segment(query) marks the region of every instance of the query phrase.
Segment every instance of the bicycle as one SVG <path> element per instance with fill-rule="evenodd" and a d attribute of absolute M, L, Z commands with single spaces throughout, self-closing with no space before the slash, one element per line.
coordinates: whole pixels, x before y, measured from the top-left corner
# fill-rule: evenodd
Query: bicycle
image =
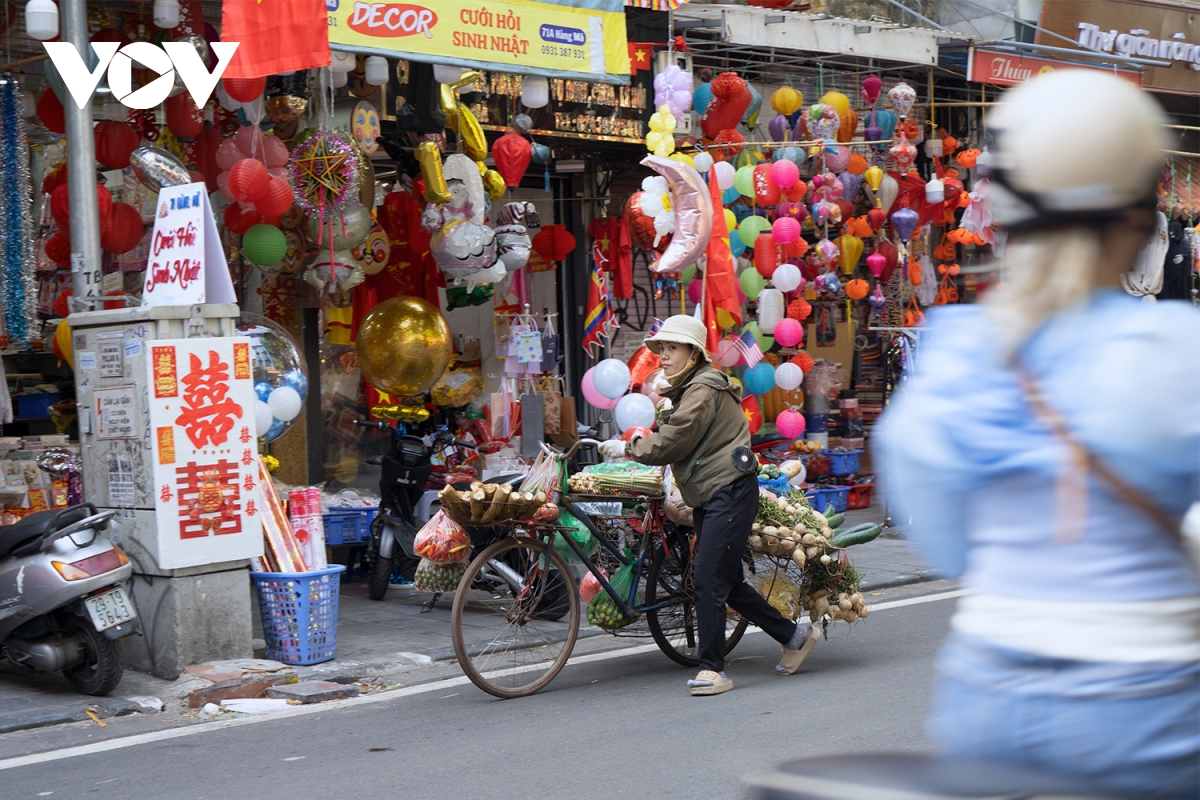
<path fill-rule="evenodd" d="M 465 674 L 477 687 L 497 697 L 510 698 L 531 695 L 548 685 L 565 666 L 578 638 L 581 600 L 571 564 L 553 542 L 554 534 L 572 530 L 551 522 L 513 521 L 502 538 L 488 542 L 472 541 L 485 547 L 470 563 L 455 594 L 452 625 L 455 654 Z M 636 624 L 606 632 L 616 635 L 650 635 L 665 655 L 684 667 L 698 666 L 698 640 L 692 596 L 692 535 L 667 520 L 662 504 L 664 496 L 563 494 L 558 505 L 576 515 L 600 544 L 594 556 L 586 553 L 570 535 L 560 537 L 580 564 L 593 575 L 624 616 Z M 633 580 L 629 592 L 622 596 L 610 584 L 597 560 L 620 566 L 633 565 Z M 725 652 L 732 651 L 744 634 L 748 622 L 734 614 L 728 615 Z M 616 515 L 594 514 L 582 506 L 593 503 L 620 503 L 623 510 L 632 504 L 633 512 Z M 500 630 L 476 617 L 465 617 L 468 608 L 499 616 Z M 594 440 L 581 439 L 566 453 L 546 448 L 558 460 L 567 460 L 584 444 L 600 444 Z M 471 586 L 494 586 L 492 598 L 472 597 Z M 636 554 L 624 546 L 629 538 L 639 538 Z"/>

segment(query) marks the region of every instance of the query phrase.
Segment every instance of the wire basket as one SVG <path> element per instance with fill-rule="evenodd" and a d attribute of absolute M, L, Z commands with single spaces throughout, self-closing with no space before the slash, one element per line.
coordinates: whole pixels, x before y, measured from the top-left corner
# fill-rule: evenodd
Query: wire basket
<path fill-rule="evenodd" d="M 346 566 L 333 565 L 325 569 L 303 573 L 250 572 L 258 596 L 266 645 L 266 659 L 294 665 L 310 665 L 331 660 L 335 657 L 340 577 Z"/>

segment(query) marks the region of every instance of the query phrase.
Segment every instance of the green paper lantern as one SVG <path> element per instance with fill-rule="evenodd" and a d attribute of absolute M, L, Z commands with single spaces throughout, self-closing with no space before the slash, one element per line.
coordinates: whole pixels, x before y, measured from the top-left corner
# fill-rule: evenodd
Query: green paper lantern
<path fill-rule="evenodd" d="M 251 227 L 244 235 L 242 241 L 242 254 L 249 261 L 259 266 L 266 267 L 280 262 L 285 256 L 287 252 L 287 241 L 282 231 L 274 226 L 265 224 L 258 224 Z"/>
<path fill-rule="evenodd" d="M 744 328 L 751 331 L 759 347 L 763 353 L 767 352 L 774 346 L 775 342 L 774 338 L 762 332 L 757 321 L 752 321 Z"/>
<path fill-rule="evenodd" d="M 736 168 L 747 167 L 753 167 L 760 162 L 764 160 L 764 156 L 761 152 L 747 148 L 743 148 L 735 157 L 734 164 Z"/>
<path fill-rule="evenodd" d="M 736 232 L 746 247 L 753 248 L 758 235 L 771 230 L 771 224 L 763 217 L 753 215 L 745 218 L 740 224 Z"/>
<path fill-rule="evenodd" d="M 734 186 L 743 197 L 754 198 L 754 183 L 753 168 L 749 166 L 744 166 L 737 169 L 735 173 Z"/>
<path fill-rule="evenodd" d="M 766 287 L 767 283 L 765 278 L 752 266 L 744 269 L 739 278 L 739 282 L 742 292 L 749 298 L 756 298 L 761 291 Z"/>
<path fill-rule="evenodd" d="M 696 273 L 697 269 L 696 265 L 692 264 L 684 269 L 681 273 L 679 281 L 681 285 L 685 285 L 691 282 Z"/>

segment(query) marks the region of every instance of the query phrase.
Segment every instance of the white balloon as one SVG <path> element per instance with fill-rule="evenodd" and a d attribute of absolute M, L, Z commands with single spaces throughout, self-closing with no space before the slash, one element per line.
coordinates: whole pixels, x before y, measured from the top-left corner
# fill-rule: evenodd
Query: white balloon
<path fill-rule="evenodd" d="M 784 292 L 791 292 L 796 290 L 800 287 L 803 277 L 799 268 L 793 264 L 781 264 L 772 274 L 770 280 L 774 287 Z"/>
<path fill-rule="evenodd" d="M 623 432 L 634 427 L 651 427 L 655 421 L 655 408 L 653 403 L 646 395 L 635 393 L 622 397 L 617 403 L 614 414 L 614 419 L 619 429 Z"/>
<path fill-rule="evenodd" d="M 302 406 L 302 400 L 298 392 L 290 386 L 282 386 L 274 389 L 268 397 L 267 404 L 274 417 L 284 422 L 288 422 L 298 417 Z"/>
<path fill-rule="evenodd" d="M 701 172 L 708 172 L 712 167 L 714 163 L 714 160 L 712 156 L 706 152 L 702 152 L 693 157 L 693 161 L 697 170 Z"/>
<path fill-rule="evenodd" d="M 713 165 L 716 175 L 719 188 L 723 191 L 730 189 L 734 186 L 734 180 L 736 171 L 733 165 L 727 162 L 718 162 Z"/>
<path fill-rule="evenodd" d="M 789 362 L 784 362 L 779 365 L 775 372 L 775 382 L 778 387 L 785 391 L 791 391 L 799 387 L 803 383 L 804 374 L 801 368 L 796 364 Z"/>
<path fill-rule="evenodd" d="M 609 358 L 599 362 L 594 369 L 593 378 L 593 385 L 601 395 L 611 400 L 615 400 L 622 397 L 629 389 L 631 374 L 626 364 L 616 358 Z"/>
<path fill-rule="evenodd" d="M 270 408 L 267 403 L 261 400 L 255 400 L 255 420 L 257 436 L 261 437 L 266 435 L 274 420 L 274 416 Z"/>

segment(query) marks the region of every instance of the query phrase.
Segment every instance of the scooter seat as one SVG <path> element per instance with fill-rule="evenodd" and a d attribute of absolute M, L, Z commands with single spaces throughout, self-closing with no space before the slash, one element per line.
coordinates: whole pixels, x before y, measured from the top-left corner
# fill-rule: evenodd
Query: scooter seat
<path fill-rule="evenodd" d="M 26 555 L 37 550 L 41 541 L 47 534 L 97 513 L 95 508 L 87 503 L 66 509 L 42 511 L 31 514 L 8 526 L 0 526 L 0 558 L 13 554 Z"/>

